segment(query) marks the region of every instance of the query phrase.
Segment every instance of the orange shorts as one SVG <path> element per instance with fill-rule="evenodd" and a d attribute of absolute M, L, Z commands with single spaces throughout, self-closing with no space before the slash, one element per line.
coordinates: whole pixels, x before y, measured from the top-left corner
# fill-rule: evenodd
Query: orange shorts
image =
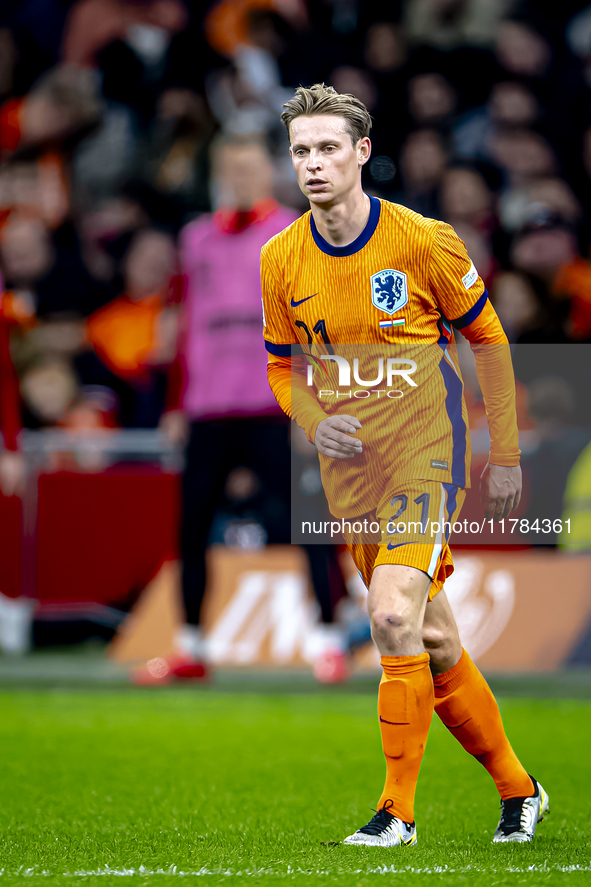
<path fill-rule="evenodd" d="M 398 488 L 391 489 L 383 498 L 375 511 L 368 515 L 364 515 L 352 522 L 352 532 L 346 534 L 346 540 L 356 566 L 365 584 L 369 588 L 373 571 L 377 565 L 391 564 L 411 566 L 427 574 L 432 581 L 429 593 L 430 600 L 441 590 L 447 577 L 453 573 L 454 567 L 449 542 L 454 522 L 458 519 L 465 497 L 465 489 L 450 484 L 422 480 L 409 482 Z M 365 529 L 362 533 L 361 524 Z"/>

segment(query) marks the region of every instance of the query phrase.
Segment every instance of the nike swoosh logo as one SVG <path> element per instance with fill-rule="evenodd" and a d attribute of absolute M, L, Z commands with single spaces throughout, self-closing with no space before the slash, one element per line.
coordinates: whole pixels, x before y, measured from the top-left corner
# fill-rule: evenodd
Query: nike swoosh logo
<path fill-rule="evenodd" d="M 393 550 L 398 547 L 409 544 L 417 544 L 419 543 L 413 542 L 402 542 L 404 543 L 393 544 L 391 541 L 387 546 L 387 550 Z"/>
<path fill-rule="evenodd" d="M 402 722 L 392 722 L 385 719 L 380 716 L 379 717 L 379 722 L 384 723 L 395 726 L 400 726 Z M 403 723 L 406 724 L 406 722 Z"/>
<path fill-rule="evenodd" d="M 298 307 L 298 306 L 302 304 L 306 301 L 314 297 L 319 293 L 316 293 L 301 300 L 297 301 L 295 301 L 292 296 L 291 303 L 290 303 L 292 308 Z"/>

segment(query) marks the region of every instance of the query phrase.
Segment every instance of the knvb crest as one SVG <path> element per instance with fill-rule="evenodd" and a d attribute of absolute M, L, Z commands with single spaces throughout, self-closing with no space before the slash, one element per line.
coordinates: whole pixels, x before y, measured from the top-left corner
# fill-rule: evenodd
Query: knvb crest
<path fill-rule="evenodd" d="M 406 273 L 391 269 L 385 269 L 371 276 L 372 296 L 372 302 L 375 307 L 391 315 L 406 305 L 408 301 L 407 278 Z"/>

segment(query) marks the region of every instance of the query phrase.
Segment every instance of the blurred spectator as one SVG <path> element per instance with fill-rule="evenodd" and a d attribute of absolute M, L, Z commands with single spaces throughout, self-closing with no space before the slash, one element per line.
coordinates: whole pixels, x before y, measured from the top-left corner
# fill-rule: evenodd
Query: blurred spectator
<path fill-rule="evenodd" d="M 65 63 L 85 67 L 96 66 L 98 52 L 116 41 L 126 42 L 143 62 L 149 65 L 160 61 L 168 45 L 171 35 L 180 30 L 186 24 L 186 10 L 181 0 L 92 0 L 75 0 L 68 12 L 62 52 Z"/>
<path fill-rule="evenodd" d="M 32 312 L 43 318 L 63 311 L 82 315 L 88 314 L 109 297 L 109 288 L 90 274 L 83 261 L 77 234 L 72 225 L 63 225 L 51 233 L 41 219 L 20 214 L 12 214 L 8 223 L 0 231 L 0 267 L 3 272 L 7 289 L 13 290 L 26 295 L 31 302 Z"/>
<path fill-rule="evenodd" d="M 77 380 L 69 364 L 62 361 L 53 360 L 33 367 L 25 373 L 21 380 L 21 394 L 36 427 L 54 426 L 64 419 L 68 411 L 75 403 L 78 393 L 78 385 Z"/>
<path fill-rule="evenodd" d="M 363 50 L 364 63 L 372 76 L 373 88 L 375 93 L 373 115 L 372 141 L 374 157 L 382 155 L 396 156 L 407 128 L 406 115 L 407 82 L 409 77 L 409 52 L 402 28 L 390 21 L 378 21 L 367 29 Z"/>
<path fill-rule="evenodd" d="M 434 130 L 417 130 L 409 135 L 402 146 L 400 157 L 400 162 L 403 191 L 397 196 L 398 202 L 424 215 L 439 218 L 440 214 L 438 196 L 438 189 L 445 171 L 447 157 L 441 136 Z"/>
<path fill-rule="evenodd" d="M 149 225 L 149 217 L 138 202 L 126 196 L 112 196 L 87 206 L 80 219 L 81 250 L 85 265 L 94 279 L 109 282 L 116 276 L 118 261 L 129 244 L 130 239 L 134 232 Z"/>
<path fill-rule="evenodd" d="M 490 233 L 494 226 L 493 202 L 492 195 L 483 177 L 475 170 L 467 168 L 456 167 L 447 170 L 442 177 L 439 196 L 442 218 L 454 227 L 459 224 L 467 224 L 476 230 L 486 233 Z"/>
<path fill-rule="evenodd" d="M 26 97 L 8 100 L 0 109 L 0 156 L 15 161 L 3 170 L 0 179 L 0 207 L 4 212 L 20 205 L 37 211 L 52 228 L 62 222 L 69 209 L 69 192 L 64 165 L 63 146 L 65 141 L 92 128 L 100 119 L 100 107 L 93 79 L 71 68 L 57 68 L 44 75 Z"/>
<path fill-rule="evenodd" d="M 542 177 L 526 184 L 522 187 L 511 189 L 502 194 L 499 203 L 499 213 L 500 221 L 505 231 L 513 233 L 524 224 L 536 213 L 547 211 L 556 215 L 574 227 L 582 220 L 582 209 L 570 186 L 563 179 L 552 177 Z"/>
<path fill-rule="evenodd" d="M 579 256 L 575 256 L 571 261 L 561 266 L 554 281 L 554 292 L 559 296 L 568 297 L 570 301 L 570 313 L 567 323 L 566 331 L 571 339 L 577 342 L 587 341 L 591 343 L 591 264 Z"/>
<path fill-rule="evenodd" d="M 168 52 L 172 38 L 186 26 L 188 18 L 186 8 L 180 0 L 78 0 L 69 11 L 63 50 L 64 60 L 74 67 L 99 67 L 102 96 L 105 100 L 101 127 L 79 147 L 76 157 L 76 172 L 78 183 L 88 189 L 92 195 L 103 197 L 116 191 L 138 172 L 141 165 L 143 143 L 155 113 L 159 94 L 165 85 L 169 66 Z"/>
<path fill-rule="evenodd" d="M 365 37 L 364 60 L 367 66 L 376 74 L 380 74 L 384 76 L 390 76 L 404 67 L 408 57 L 408 52 L 402 29 L 391 21 L 379 21 L 369 26 Z"/>
<path fill-rule="evenodd" d="M 511 20 L 505 20 L 500 25 L 497 33 L 496 52 L 499 62 L 504 69 L 514 75 L 536 78 L 543 77 L 550 67 L 552 59 L 552 50 L 547 40 L 525 21 Z"/>
<path fill-rule="evenodd" d="M 17 55 L 17 48 L 11 30 L 6 27 L 0 27 L 0 99 L 7 97 L 11 94 L 14 86 L 14 71 Z"/>
<path fill-rule="evenodd" d="M 461 0 L 407 0 L 405 7 L 405 24 L 409 38 L 415 41 L 447 49 L 457 47 L 465 43 L 476 44 L 488 44 L 492 42 L 502 17 L 511 7 L 511 0 L 497 0 L 493 2 L 486 0 L 470 0 L 466 3 Z"/>
<path fill-rule="evenodd" d="M 232 65 L 211 74 L 206 81 L 208 101 L 216 118 L 227 133 L 240 134 L 258 131 L 280 131 L 279 118 L 283 104 L 292 94 L 292 90 L 284 87 L 278 60 L 284 49 L 284 43 L 277 27 L 277 17 L 253 4 L 246 4 L 245 29 L 244 40 L 236 44 L 231 51 Z M 232 5 L 226 2 L 213 9 L 212 14 Z"/>
<path fill-rule="evenodd" d="M 496 45 L 496 57 L 503 70 L 513 79 L 520 79 L 534 92 L 543 110 L 545 132 L 550 135 L 559 156 L 570 157 L 570 142 L 580 134 L 580 120 L 587 117 L 588 101 L 580 64 L 567 52 L 562 31 L 556 27 L 556 14 L 546 18 L 542 15 L 523 13 L 503 22 L 499 29 Z"/>
<path fill-rule="evenodd" d="M 132 111 L 122 105 L 115 103 L 106 103 L 103 111 L 100 126 L 80 142 L 73 155 L 73 173 L 80 201 L 89 202 L 120 194 L 128 180 L 133 177 L 139 159 L 139 136 Z"/>
<path fill-rule="evenodd" d="M 62 140 L 96 123 L 99 117 L 100 109 L 94 79 L 90 76 L 73 68 L 62 67 L 53 69 L 40 78 L 26 97 L 10 101 L 3 107 L 1 121 L 2 131 L 2 150 L 9 154 L 19 149 L 53 143 L 57 140 Z"/>
<path fill-rule="evenodd" d="M 19 0 L 16 2 L 5 2 L 0 5 L 0 23 L 10 30 L 15 55 L 11 58 L 12 69 L 13 93 L 18 96 L 28 92 L 39 76 L 57 64 L 67 5 L 58 0 Z"/>
<path fill-rule="evenodd" d="M 21 424 L 18 382 L 10 354 L 9 328 L 12 320 L 10 314 L 5 310 L 6 306 L 1 286 L 2 280 L 0 276 L 0 438 L 0 493 L 6 497 L 21 493 L 24 480 L 24 464 L 22 455 L 19 451 L 17 437 Z"/>
<path fill-rule="evenodd" d="M 103 386 L 80 386 L 76 401 L 61 420 L 61 425 L 77 433 L 89 431 L 95 433 L 99 430 L 111 429 L 118 427 L 118 399 L 111 390 Z M 91 463 L 97 464 L 102 462 L 101 456 L 97 454 L 98 458 L 86 460 L 86 464 Z"/>
<path fill-rule="evenodd" d="M 538 100 L 532 91 L 523 83 L 511 81 L 502 81 L 493 85 L 486 106 L 468 112 L 459 120 L 454 129 L 454 151 L 460 157 L 489 160 L 493 159 L 493 144 L 497 133 L 532 126 L 537 122 L 539 114 Z"/>
<path fill-rule="evenodd" d="M 41 425 L 51 425 L 61 421 L 68 406 L 74 400 L 78 382 L 73 369 L 73 359 L 83 345 L 83 322 L 78 318 L 64 314 L 48 320 L 31 319 L 25 329 L 21 324 L 20 335 L 13 333 L 12 350 L 21 378 L 21 392 L 26 408 L 24 414 L 24 423 L 27 428 L 35 428 Z M 45 405 L 42 397 L 34 399 L 34 403 L 28 399 L 28 381 L 30 373 L 33 380 L 32 386 L 35 390 L 48 389 L 52 383 L 60 390 L 56 394 L 57 402 L 62 403 L 61 409 L 56 409 L 51 391 L 48 391 L 47 409 L 49 414 L 45 415 Z M 64 400 L 62 380 L 66 376 L 73 393 Z M 43 384 L 44 378 L 49 378 L 51 382 Z"/>
<path fill-rule="evenodd" d="M 15 321 L 10 302 L 3 291 L 2 280 L 0 276 L 0 499 L 23 495 L 25 488 L 25 461 L 19 446 L 18 435 L 21 423 L 18 381 L 10 355 L 9 329 Z M 0 590 L 0 650 L 5 654 L 21 654 L 27 652 L 30 645 L 32 617 L 35 603 L 28 598 L 7 596 L 18 594 L 16 589 L 9 591 L 3 586 Z M 12 511 L 15 522 L 20 521 L 21 509 L 16 509 Z M 4 556 L 8 553 L 5 548 L 3 552 Z"/>
<path fill-rule="evenodd" d="M 535 291 L 526 277 L 512 272 L 505 272 L 500 274 L 495 278 L 491 291 L 491 298 L 492 302 L 510 342 L 517 341 L 522 335 L 536 326 L 540 315 L 540 306 Z"/>
<path fill-rule="evenodd" d="M 41 220 L 15 216 L 2 230 L 0 244 L 0 258 L 5 279 L 8 285 L 18 289 L 33 289 L 37 281 L 49 272 L 54 258 L 49 232 Z"/>
<path fill-rule="evenodd" d="M 538 102 L 534 94 L 519 82 L 504 81 L 494 85 L 489 100 L 490 118 L 497 124 L 509 127 L 514 126 L 529 126 L 535 123 L 539 114 Z"/>
<path fill-rule="evenodd" d="M 375 108 L 377 100 L 377 92 L 376 87 L 369 73 L 360 68 L 349 66 L 341 66 L 334 69 L 330 77 L 330 81 L 338 93 L 353 94 L 363 102 L 371 113 Z"/>
<path fill-rule="evenodd" d="M 255 42 L 276 42 L 275 33 L 269 33 L 269 17 L 264 15 L 274 8 L 294 29 L 302 29 L 308 22 L 304 3 L 284 0 L 273 4 L 270 0 L 218 0 L 210 9 L 205 20 L 205 29 L 209 43 L 222 55 L 232 58 L 240 47 L 253 44 Z M 262 28 L 257 22 L 264 22 Z"/>
<path fill-rule="evenodd" d="M 569 46 L 574 54 L 583 60 L 585 75 L 585 79 L 588 85 L 591 85 L 591 5 L 587 5 L 582 11 L 572 17 L 568 24 L 566 31 L 566 38 Z"/>
<path fill-rule="evenodd" d="M 425 126 L 442 125 L 449 121 L 457 105 L 457 100 L 454 89 L 444 76 L 438 73 L 422 73 L 411 78 L 408 83 L 408 104 L 410 117 L 417 126 Z"/>
<path fill-rule="evenodd" d="M 523 129 L 498 131 L 493 137 L 490 146 L 490 157 L 500 168 L 505 173 L 507 185 L 511 187 L 522 187 L 532 180 L 544 176 L 551 176 L 556 170 L 557 163 L 555 155 L 548 141 L 538 133 Z"/>
<path fill-rule="evenodd" d="M 3 283 L 0 275 L 0 498 L 19 496 L 25 492 L 26 467 L 24 458 L 19 446 L 19 433 L 21 425 L 21 417 L 18 381 L 11 358 L 9 336 L 11 327 L 19 323 L 19 317 L 15 310 L 14 300 L 3 289 Z M 0 590 L 0 650 L 5 654 L 21 654 L 29 651 L 34 601 L 18 596 L 18 587 L 9 590 L 3 586 Z M 18 527 L 21 517 L 21 511 L 19 507 L 3 513 L 11 514 Z M 2 550 L 5 556 L 9 552 Z"/>
<path fill-rule="evenodd" d="M 536 288 L 541 308 L 535 326 L 519 341 L 560 342 L 568 341 L 570 296 L 561 282 L 565 280 L 565 268 L 573 265 L 577 259 L 577 238 L 572 226 L 555 213 L 542 209 L 531 217 L 514 237 L 510 253 L 511 262 L 515 268 L 527 274 Z"/>
<path fill-rule="evenodd" d="M 545 281 L 551 286 L 561 266 L 572 262 L 577 254 L 577 245 L 575 231 L 558 215 L 542 210 L 527 222 L 516 235 L 512 246 L 511 259 L 516 268 L 529 273 Z"/>
<path fill-rule="evenodd" d="M 184 217 L 190 212 L 209 210 L 208 180 L 209 176 L 208 150 L 214 127 L 212 118 L 204 98 L 191 90 L 185 89 L 169 89 L 160 96 L 146 154 L 145 177 L 157 191 L 167 195 L 178 203 L 180 216 Z"/>
<path fill-rule="evenodd" d="M 92 291 L 92 283 L 81 262 L 74 268 L 71 254 L 77 250 L 66 220 L 72 206 L 66 148 L 69 140 L 92 128 L 99 118 L 100 106 L 94 85 L 86 76 L 77 75 L 70 69 L 54 69 L 40 79 L 28 95 L 23 98 L 8 100 L 0 110 L 0 153 L 6 161 L 0 167 L 0 226 L 8 220 L 10 224 L 0 234 L 2 238 L 2 259 L 8 286 L 36 288 L 39 302 L 57 300 L 56 306 L 47 305 L 46 310 L 62 310 L 73 290 L 77 290 L 67 307 L 79 307 L 81 275 Z M 57 268 L 69 265 L 66 280 Z M 92 295 L 88 300 L 90 310 L 96 303 Z M 47 227 L 55 232 L 50 237 Z M 52 286 L 57 283 L 57 292 Z"/>
<path fill-rule="evenodd" d="M 153 229 L 143 229 L 134 235 L 123 261 L 124 293 L 89 317 L 86 326 L 87 340 L 93 351 L 80 354 L 76 360 L 76 368 L 83 385 L 100 385 L 111 389 L 119 396 L 121 424 L 127 427 L 156 427 L 164 405 L 168 368 L 173 361 L 177 329 L 177 311 L 174 287 L 175 258 L 172 238 L 166 233 Z"/>

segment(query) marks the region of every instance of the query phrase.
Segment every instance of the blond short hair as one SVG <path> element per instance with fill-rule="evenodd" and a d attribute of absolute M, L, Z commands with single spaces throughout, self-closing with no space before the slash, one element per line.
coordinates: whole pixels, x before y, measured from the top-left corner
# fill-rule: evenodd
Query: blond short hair
<path fill-rule="evenodd" d="M 281 118 L 285 125 L 289 136 L 291 122 L 299 116 L 309 116 L 328 115 L 340 117 L 345 120 L 347 130 L 354 145 L 362 138 L 369 136 L 372 124 L 371 117 L 364 103 L 352 94 L 340 94 L 331 86 L 327 86 L 323 83 L 318 83 L 308 88 L 301 86 L 297 88 L 294 97 L 284 104 L 284 109 Z"/>

